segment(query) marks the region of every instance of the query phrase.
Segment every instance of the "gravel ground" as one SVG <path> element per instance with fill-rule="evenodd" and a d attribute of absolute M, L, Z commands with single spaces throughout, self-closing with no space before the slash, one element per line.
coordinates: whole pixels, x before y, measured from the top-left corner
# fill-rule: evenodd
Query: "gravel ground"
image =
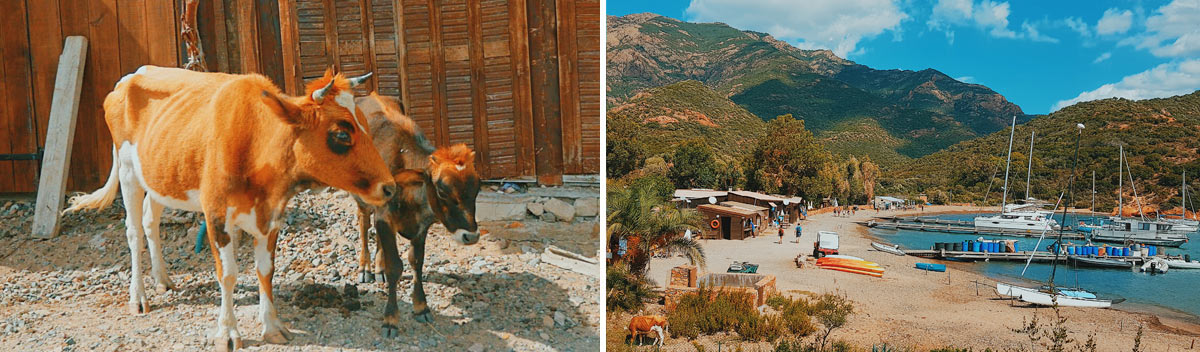
<path fill-rule="evenodd" d="M 426 258 L 426 291 L 435 316 L 433 325 L 401 318 L 401 337 L 388 340 L 380 335 L 385 292 L 381 283 L 357 284 L 357 234 L 353 200 L 343 192 L 302 193 L 290 202 L 277 254 L 274 290 L 280 317 L 296 336 L 286 346 L 261 343 L 261 324 L 256 317 L 258 296 L 250 240 L 243 241 L 239 253 L 240 272 L 235 298 L 237 322 L 250 350 L 373 350 L 524 351 L 528 350 L 599 351 L 602 283 L 598 275 L 584 275 L 539 262 L 540 252 L 547 244 L 594 256 L 598 251 L 598 225 L 593 222 L 572 224 L 516 223 L 481 223 L 490 233 L 476 246 L 467 247 L 456 244 L 439 224 L 431 229 Z M 28 234 L 33 215 L 30 200 L 0 201 L 0 350 L 44 351 L 207 350 L 207 336 L 215 326 L 219 295 L 210 252 L 192 253 L 196 228 L 193 214 L 167 211 L 162 224 L 163 248 L 169 274 L 179 290 L 156 294 L 149 276 L 149 255 L 142 255 L 151 312 L 140 317 L 128 314 L 129 259 L 120 200 L 105 211 L 66 215 L 60 235 L 52 240 L 32 240 Z M 398 288 L 401 312 L 410 311 L 411 267 L 405 264 L 405 279 Z M 402 240 L 402 252 L 409 246 Z"/>

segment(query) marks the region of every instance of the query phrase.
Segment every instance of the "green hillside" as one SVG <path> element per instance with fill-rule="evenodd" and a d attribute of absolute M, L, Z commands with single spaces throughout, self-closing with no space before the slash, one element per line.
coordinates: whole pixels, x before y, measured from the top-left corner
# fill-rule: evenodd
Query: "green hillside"
<path fill-rule="evenodd" d="M 763 119 L 789 114 L 804 120 L 808 129 L 819 134 L 849 121 L 875 120 L 887 137 L 900 140 L 893 152 L 909 157 L 919 157 L 942 149 L 952 144 L 1002 129 L 1011 116 L 1025 116 L 1018 107 L 986 87 L 957 81 L 937 71 L 877 70 L 838 57 L 828 50 L 802 50 L 762 33 L 740 30 L 721 23 L 689 23 L 653 14 L 634 14 L 621 17 L 609 17 L 607 83 L 609 107 L 627 104 L 645 90 L 687 80 L 696 80 Z"/>
<path fill-rule="evenodd" d="M 1138 193 L 1149 203 L 1178 206 L 1181 172 L 1187 171 L 1189 179 L 1200 178 L 1200 163 L 1197 152 L 1200 148 L 1200 90 L 1190 94 L 1167 98 L 1136 101 L 1117 98 L 1080 103 L 1017 126 L 1015 138 L 1010 189 L 1015 190 L 1009 197 L 1023 197 L 1030 132 L 1036 130 L 1032 181 L 1033 195 L 1041 199 L 1055 199 L 1067 182 L 1076 134 L 1076 123 L 1083 123 L 1086 127 L 1082 132 L 1079 153 L 1079 178 L 1076 206 L 1090 206 L 1091 171 L 1096 171 L 1096 199 L 1099 209 L 1115 208 L 1118 184 L 1118 146 L 1124 146 Z M 886 172 L 882 178 L 882 186 L 886 191 L 908 193 L 941 191 L 955 194 L 955 201 L 980 201 L 996 173 L 989 202 L 999 199 L 1009 132 L 1004 130 L 976 139 L 960 143 Z M 1126 201 L 1132 200 L 1133 191 L 1127 175 L 1125 181 Z"/>
<path fill-rule="evenodd" d="M 737 161 L 750 152 L 759 137 L 765 134 L 765 122 L 697 81 L 684 81 L 677 83 L 644 91 L 626 103 L 609 108 L 608 115 L 610 130 L 618 129 L 616 138 L 635 138 L 646 147 L 649 156 L 671 152 L 676 144 L 690 139 L 701 139 L 717 153 Z"/>

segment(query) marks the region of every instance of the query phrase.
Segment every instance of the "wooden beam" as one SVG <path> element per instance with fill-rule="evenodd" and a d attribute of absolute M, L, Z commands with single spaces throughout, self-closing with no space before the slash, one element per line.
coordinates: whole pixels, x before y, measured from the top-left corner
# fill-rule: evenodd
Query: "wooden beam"
<path fill-rule="evenodd" d="M 548 185 L 561 185 L 563 172 L 563 129 L 560 96 L 557 25 L 555 0 L 529 0 L 528 5 L 528 13 L 530 64 L 531 94 L 533 98 L 533 116 L 536 171 L 539 184 Z"/>
<path fill-rule="evenodd" d="M 66 39 L 63 52 L 60 56 L 51 110 L 46 144 L 32 230 L 34 236 L 44 238 L 53 237 L 58 231 L 61 207 L 65 197 L 66 184 L 82 88 L 84 64 L 86 60 L 88 42 L 84 36 L 71 36 Z"/>

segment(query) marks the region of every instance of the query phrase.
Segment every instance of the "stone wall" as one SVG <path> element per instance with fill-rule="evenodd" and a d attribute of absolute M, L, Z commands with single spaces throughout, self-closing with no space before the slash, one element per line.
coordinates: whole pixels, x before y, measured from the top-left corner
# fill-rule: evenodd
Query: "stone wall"
<path fill-rule="evenodd" d="M 713 295 L 722 292 L 747 292 L 755 307 L 764 305 L 767 297 L 777 292 L 775 275 L 731 273 L 710 273 L 698 278 L 697 275 L 698 271 L 696 267 L 689 265 L 683 265 L 671 269 L 669 274 L 667 287 L 664 291 L 665 308 L 670 312 L 674 309 L 680 297 L 687 294 L 696 294 L 701 283 L 714 285 Z"/>
<path fill-rule="evenodd" d="M 480 192 L 477 202 L 476 221 L 529 221 L 579 223 L 598 220 L 601 205 L 599 189 L 591 187 L 558 187 L 552 188 L 538 187 L 517 191 L 507 188 L 500 190 L 493 190 L 486 188 Z"/>

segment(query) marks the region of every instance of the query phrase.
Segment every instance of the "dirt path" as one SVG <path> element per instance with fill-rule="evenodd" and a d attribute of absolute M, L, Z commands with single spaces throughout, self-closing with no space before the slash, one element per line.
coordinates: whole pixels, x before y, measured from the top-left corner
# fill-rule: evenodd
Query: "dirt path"
<path fill-rule="evenodd" d="M 385 294 L 381 284 L 357 284 L 357 233 L 353 201 L 343 193 L 302 194 L 291 201 L 276 260 L 275 295 L 280 317 L 297 335 L 288 345 L 262 345 L 257 309 L 258 294 L 250 241 L 242 241 L 235 316 L 248 346 L 261 350 L 321 350 L 590 351 L 600 344 L 600 293 L 603 284 L 598 275 L 583 275 L 543 263 L 537 258 L 547 243 L 595 256 L 598 241 L 594 222 L 568 225 L 531 223 L 509 229 L 509 223 L 481 224 L 491 232 L 480 244 L 466 248 L 455 243 L 440 225 L 431 230 L 426 259 L 426 290 L 435 316 L 433 324 L 420 324 L 402 313 L 400 338 L 387 339 L 379 335 Z M 146 350 L 208 350 L 207 335 L 215 325 L 219 289 L 214 279 L 212 259 L 207 249 L 200 254 L 192 253 L 195 229 L 189 213 L 168 214 L 163 223 L 164 251 L 169 273 L 179 289 L 157 295 L 147 274 L 146 281 L 152 312 L 140 317 L 127 314 L 129 262 L 120 201 L 103 212 L 67 216 L 61 236 L 47 241 L 29 240 L 30 205 L 13 203 L 0 209 L 0 350 L 86 350 L 109 351 Z M 405 265 L 405 279 L 399 287 L 401 312 L 410 311 L 411 266 Z"/>
<path fill-rule="evenodd" d="M 844 328 L 834 333 L 835 337 L 863 347 L 886 342 L 890 345 L 926 349 L 950 346 L 983 349 L 1015 349 L 1030 344 L 1026 336 L 1010 331 L 1035 314 L 1045 323 L 1053 316 L 1052 310 L 1032 308 L 997 298 L 994 289 L 995 280 L 962 269 L 978 263 L 950 263 L 948 273 L 930 273 L 912 268 L 921 258 L 897 256 L 873 250 L 866 229 L 852 222 L 867 220 L 876 215 L 876 211 L 860 211 L 849 217 L 837 217 L 830 214 L 815 215 L 803 223 L 804 235 L 797 243 L 790 227 L 782 245 L 775 234 L 742 241 L 706 240 L 704 246 L 707 254 L 709 271 L 723 271 L 732 260 L 747 261 L 760 264 L 758 272 L 777 275 L 777 288 L 785 294 L 839 292 L 854 301 L 856 312 Z M 1083 342 L 1089 334 L 1096 334 L 1100 351 L 1128 351 L 1132 346 L 1137 324 L 1147 325 L 1142 349 L 1158 351 L 1188 349 L 1200 328 L 1194 323 L 1111 309 L 1062 308 L 1062 314 L 1068 318 L 1072 338 Z M 882 279 L 816 268 L 809 262 L 802 268 L 797 268 L 792 259 L 799 253 L 810 253 L 818 230 L 835 231 L 842 235 L 840 252 L 880 263 L 887 271 Z M 680 257 L 653 261 L 650 278 L 660 283 L 665 282 L 669 268 L 685 263 Z M 927 207 L 921 214 L 969 211 L 961 207 Z M 691 344 L 681 339 L 673 339 L 674 350 L 692 350 Z M 877 215 L 897 215 L 905 213 L 884 211 Z M 752 346 L 762 348 L 765 344 Z"/>

